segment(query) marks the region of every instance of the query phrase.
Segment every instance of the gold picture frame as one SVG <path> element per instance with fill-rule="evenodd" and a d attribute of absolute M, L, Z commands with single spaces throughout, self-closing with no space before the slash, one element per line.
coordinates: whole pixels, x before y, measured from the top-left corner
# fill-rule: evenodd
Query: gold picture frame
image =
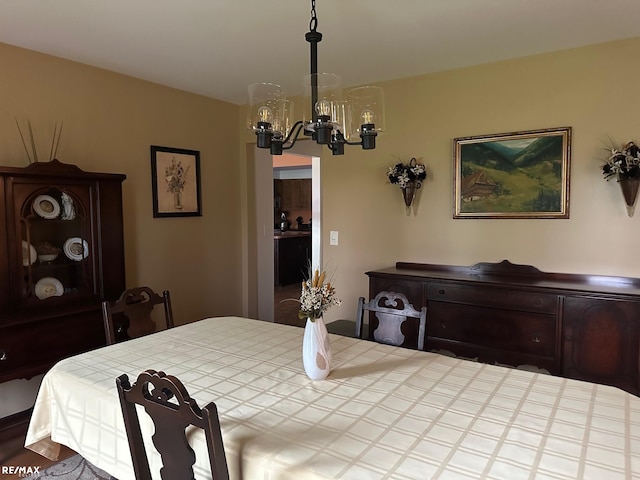
<path fill-rule="evenodd" d="M 454 158 L 454 219 L 508 218 L 513 219 L 569 219 L 569 194 L 571 139 L 571 127 L 554 128 L 478 136 L 455 138 L 453 142 Z"/>

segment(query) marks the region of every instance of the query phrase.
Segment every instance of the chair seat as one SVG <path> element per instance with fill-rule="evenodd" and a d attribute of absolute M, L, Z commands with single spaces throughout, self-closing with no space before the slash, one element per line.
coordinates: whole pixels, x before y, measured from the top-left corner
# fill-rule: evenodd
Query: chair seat
<path fill-rule="evenodd" d="M 326 327 L 329 333 L 336 334 L 344 336 L 353 337 L 355 336 L 355 327 L 356 323 L 351 320 L 341 319 L 326 324 Z"/>

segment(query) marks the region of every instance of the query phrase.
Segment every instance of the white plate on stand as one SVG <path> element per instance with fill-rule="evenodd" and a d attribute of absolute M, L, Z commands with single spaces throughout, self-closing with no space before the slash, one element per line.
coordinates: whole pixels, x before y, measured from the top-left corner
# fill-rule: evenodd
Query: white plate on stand
<path fill-rule="evenodd" d="M 60 213 L 60 206 L 57 200 L 52 197 L 48 195 L 40 195 L 34 200 L 33 204 L 33 208 L 36 213 L 43 218 L 48 219 L 54 219 L 58 217 Z"/>
<path fill-rule="evenodd" d="M 23 266 L 28 266 L 32 264 L 36 261 L 37 257 L 37 252 L 34 246 L 23 240 L 22 243 L 22 262 Z"/>
<path fill-rule="evenodd" d="M 63 246 L 63 250 L 66 256 L 70 259 L 76 261 L 80 261 L 84 258 L 88 258 L 88 243 L 84 240 L 79 237 L 71 237 L 65 241 Z"/>
<path fill-rule="evenodd" d="M 44 277 L 37 282 L 34 288 L 35 295 L 40 299 L 45 299 L 54 296 L 62 296 L 64 293 L 64 288 L 61 282 L 57 279 L 53 277 Z"/>

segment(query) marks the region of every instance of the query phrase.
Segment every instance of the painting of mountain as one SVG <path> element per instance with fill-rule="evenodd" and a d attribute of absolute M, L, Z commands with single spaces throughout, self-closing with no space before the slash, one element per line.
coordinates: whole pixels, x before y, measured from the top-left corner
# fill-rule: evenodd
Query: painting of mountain
<path fill-rule="evenodd" d="M 552 129 L 454 139 L 456 175 L 454 189 L 455 205 L 454 218 L 568 218 L 568 187 L 571 127 Z"/>

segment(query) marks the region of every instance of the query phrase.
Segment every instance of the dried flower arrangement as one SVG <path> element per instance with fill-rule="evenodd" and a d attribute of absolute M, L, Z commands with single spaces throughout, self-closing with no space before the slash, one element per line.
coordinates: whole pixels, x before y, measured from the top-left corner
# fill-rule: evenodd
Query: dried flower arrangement
<path fill-rule="evenodd" d="M 412 158 L 408 164 L 404 164 L 401 162 L 397 163 L 388 169 L 387 174 L 390 183 L 395 184 L 403 188 L 407 187 L 411 182 L 415 182 L 417 187 L 421 186 L 421 181 L 426 180 L 426 167 L 421 163 L 417 162 L 416 158 Z"/>
<path fill-rule="evenodd" d="M 640 149 L 632 140 L 624 144 L 619 150 L 615 148 L 611 148 L 610 154 L 602 168 L 603 174 L 606 180 L 612 177 L 624 176 L 631 177 L 637 177 L 640 173 Z"/>

